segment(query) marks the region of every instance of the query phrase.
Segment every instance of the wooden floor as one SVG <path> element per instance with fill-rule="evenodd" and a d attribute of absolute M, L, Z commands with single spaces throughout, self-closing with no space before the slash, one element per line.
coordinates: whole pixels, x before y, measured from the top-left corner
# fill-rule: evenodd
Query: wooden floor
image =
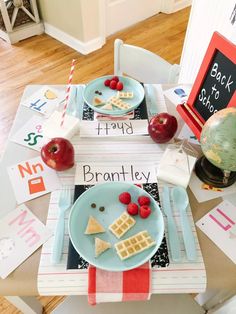
<path fill-rule="evenodd" d="M 79 53 L 45 34 L 28 39 L 12 46 L 6 43 L 0 39 L 0 145 L 0 153 L 2 153 L 22 94 L 25 87 L 30 84 L 66 84 L 72 58 L 77 59 L 77 64 L 72 83 L 83 83 L 100 76 L 111 74 L 113 73 L 113 44 L 115 38 L 119 38 L 130 44 L 140 46 L 149 50 L 159 55 L 171 63 L 179 63 L 183 45 L 190 9 L 188 8 L 169 15 L 163 14 L 159 14 L 148 19 L 118 33 L 109 37 L 105 45 L 101 49 L 86 56 Z M 45 313 L 51 313 L 51 311 L 63 298 L 42 297 L 41 300 L 45 307 Z M 20 313 L 6 301 L 0 297 L 0 314 Z"/>

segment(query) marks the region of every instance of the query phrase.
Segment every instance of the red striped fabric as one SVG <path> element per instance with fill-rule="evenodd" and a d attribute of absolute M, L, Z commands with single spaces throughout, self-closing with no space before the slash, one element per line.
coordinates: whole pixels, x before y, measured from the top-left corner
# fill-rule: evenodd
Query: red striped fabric
<path fill-rule="evenodd" d="M 90 265 L 88 271 L 88 300 L 89 304 L 94 305 L 98 303 L 106 302 L 110 302 L 142 300 L 146 300 L 150 299 L 151 291 L 151 270 L 150 261 L 141 266 L 132 270 L 121 272 L 113 272 L 102 270 Z"/>

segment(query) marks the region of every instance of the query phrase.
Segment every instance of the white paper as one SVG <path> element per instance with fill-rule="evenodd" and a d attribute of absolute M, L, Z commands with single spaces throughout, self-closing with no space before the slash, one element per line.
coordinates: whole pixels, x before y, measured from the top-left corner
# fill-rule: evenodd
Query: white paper
<path fill-rule="evenodd" d="M 187 101 L 188 97 L 190 93 L 191 89 L 189 86 L 184 85 L 180 85 L 164 91 L 164 95 L 174 104 L 177 106 L 179 104 L 181 104 Z"/>
<path fill-rule="evenodd" d="M 158 179 L 177 185 L 183 186 L 185 188 L 187 187 L 196 161 L 195 157 L 179 152 L 179 149 L 175 149 L 167 148 L 163 155 L 157 170 L 157 175 Z"/>
<path fill-rule="evenodd" d="M 58 177 L 56 171 L 50 168 L 42 161 L 41 157 L 37 157 L 32 159 L 20 162 L 12 166 L 7 169 L 10 179 L 15 195 L 17 203 L 20 204 L 26 201 L 30 200 L 48 193 L 61 187 L 61 185 Z"/>
<path fill-rule="evenodd" d="M 62 116 L 62 112 L 56 111 L 54 111 L 50 117 L 44 121 L 43 127 L 45 136 L 49 137 L 50 138 L 58 137 L 62 137 L 70 140 L 79 130 L 79 119 L 71 115 L 67 114 L 65 114 L 64 118 L 64 122 L 62 126 L 61 127 Z"/>
<path fill-rule="evenodd" d="M 236 184 L 235 182 L 232 186 L 225 188 L 217 188 L 211 187 L 205 184 L 198 178 L 194 172 L 193 171 L 189 184 L 189 186 L 196 198 L 199 203 L 207 201 L 215 198 L 222 197 L 226 195 L 234 194 L 236 190 Z"/>
<path fill-rule="evenodd" d="M 76 167 L 75 182 L 76 185 L 91 185 L 102 182 L 117 181 L 127 182 L 142 183 L 152 183 L 157 181 L 155 168 L 155 164 L 146 164 L 135 162 L 122 162 L 117 162 L 109 163 L 100 163 L 92 162 L 84 163 L 78 162 Z"/>
<path fill-rule="evenodd" d="M 98 137 L 119 136 L 143 135 L 148 134 L 148 121 L 146 120 L 129 120 L 125 121 L 81 121 L 80 126 L 80 137 Z"/>
<path fill-rule="evenodd" d="M 236 245 L 236 207 L 228 201 L 225 200 L 209 212 L 196 223 L 196 225 L 218 246 L 236 265 L 236 249 L 235 251 Z"/>
<path fill-rule="evenodd" d="M 190 129 L 186 124 L 184 124 L 180 132 L 177 137 L 179 139 L 187 140 L 189 142 L 193 144 L 195 144 L 200 145 L 200 144 L 196 137 Z"/>
<path fill-rule="evenodd" d="M 4 279 L 15 269 L 28 257 L 49 238 L 52 234 L 50 230 L 46 228 L 44 224 L 23 204 L 12 211 L 0 220 L 0 276 Z"/>
<path fill-rule="evenodd" d="M 35 150 L 40 151 L 44 143 L 48 141 L 48 140 L 49 139 L 44 136 L 43 127 L 43 118 L 39 116 L 34 116 L 24 124 L 10 139 L 10 140 L 19 144 Z"/>
<path fill-rule="evenodd" d="M 48 86 L 43 86 L 42 88 L 37 91 L 23 102 L 23 105 L 44 115 L 49 116 L 55 109 L 63 100 L 65 97 L 65 93 L 66 92 L 57 90 Z"/>

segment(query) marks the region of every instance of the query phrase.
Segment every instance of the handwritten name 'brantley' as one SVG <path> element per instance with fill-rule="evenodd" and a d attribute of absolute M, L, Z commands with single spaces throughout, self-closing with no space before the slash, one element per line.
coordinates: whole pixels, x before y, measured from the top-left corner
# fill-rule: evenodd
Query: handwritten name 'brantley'
<path fill-rule="evenodd" d="M 83 168 L 83 176 L 84 182 L 89 182 L 94 181 L 98 182 L 107 181 L 128 181 L 148 183 L 150 175 L 150 171 L 145 172 L 143 171 L 136 171 L 132 165 L 128 166 L 126 166 L 122 165 L 119 171 L 109 171 L 103 172 L 93 171 L 89 165 L 83 165 L 82 170 Z"/>

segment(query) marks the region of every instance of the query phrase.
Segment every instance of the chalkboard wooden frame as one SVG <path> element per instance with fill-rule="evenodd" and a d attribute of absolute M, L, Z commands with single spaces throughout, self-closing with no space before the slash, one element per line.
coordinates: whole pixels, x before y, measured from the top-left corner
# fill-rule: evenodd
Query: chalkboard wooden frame
<path fill-rule="evenodd" d="M 231 61 L 236 65 L 236 46 L 231 42 L 217 32 L 214 32 L 201 65 L 200 69 L 196 78 L 190 94 L 188 99 L 186 103 L 177 106 L 177 110 L 184 120 L 186 122 L 198 139 L 200 139 L 201 130 L 203 126 L 206 121 L 203 116 L 199 113 L 195 107 L 195 103 L 201 89 L 204 83 L 208 73 L 208 71 L 217 52 L 221 52 L 227 59 Z M 225 107 L 236 106 L 236 92 L 234 91 L 233 95 L 228 102 Z"/>

